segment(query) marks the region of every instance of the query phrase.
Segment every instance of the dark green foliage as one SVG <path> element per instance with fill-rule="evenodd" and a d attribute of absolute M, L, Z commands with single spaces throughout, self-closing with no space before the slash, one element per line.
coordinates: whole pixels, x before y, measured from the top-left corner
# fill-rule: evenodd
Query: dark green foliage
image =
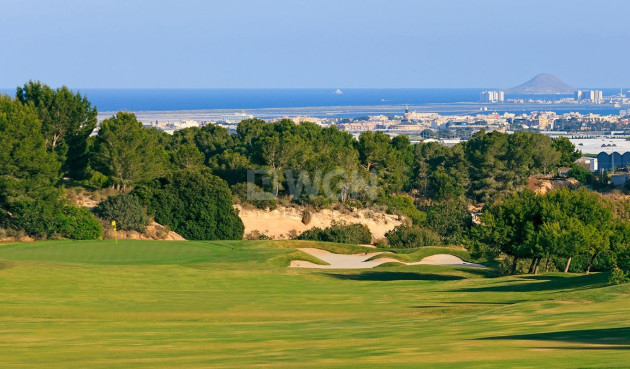
<path fill-rule="evenodd" d="M 612 271 L 609 279 L 609 283 L 615 285 L 624 284 L 622 283 L 627 283 L 629 280 L 626 274 L 623 270 L 616 266 L 612 269 Z"/>
<path fill-rule="evenodd" d="M 616 247 L 624 249 L 628 239 L 611 238 L 612 230 L 619 226 L 619 220 L 613 218 L 613 212 L 609 203 L 596 194 L 584 189 L 573 191 L 565 187 L 542 195 L 535 195 L 531 190 L 510 195 L 485 208 L 481 221 L 482 225 L 476 228 L 471 235 L 491 249 L 497 249 L 513 257 L 513 274 L 519 259 L 527 258 L 531 259 L 529 273 L 534 272 L 542 259 L 563 260 L 565 270 L 574 270 L 579 269 L 588 272 L 597 264 L 606 265 L 607 261 L 597 259 Z M 571 268 L 574 257 L 578 263 Z M 583 256 L 583 261 L 580 266 L 580 261 Z"/>
<path fill-rule="evenodd" d="M 35 110 L 29 105 L 24 105 L 9 98 L 0 96 L 0 225 L 6 228 L 22 229 L 30 235 L 37 237 L 45 237 L 51 235 L 54 231 L 54 216 L 56 208 L 60 206 L 59 199 L 61 192 L 53 186 L 60 177 L 59 172 L 60 165 L 56 159 L 55 154 L 47 150 L 46 145 L 41 133 L 41 126 Z"/>
<path fill-rule="evenodd" d="M 443 238 L 445 243 L 456 244 L 461 244 L 464 240 L 464 236 L 468 231 L 471 225 L 471 215 L 468 209 L 468 202 L 461 197 L 446 199 L 435 202 L 430 206 L 425 209 L 426 213 L 426 226 L 434 231 Z"/>
<path fill-rule="evenodd" d="M 581 151 L 577 150 L 567 137 L 559 137 L 553 140 L 553 145 L 554 149 L 560 153 L 560 166 L 564 166 L 569 167 L 573 166 L 576 160 L 580 158 L 582 155 Z"/>
<path fill-rule="evenodd" d="M 372 234 L 367 226 L 363 224 L 348 224 L 341 222 L 334 222 L 328 227 L 324 229 L 316 227 L 309 229 L 298 236 L 298 239 L 303 240 L 310 240 L 354 244 L 369 244 L 372 238 Z"/>
<path fill-rule="evenodd" d="M 88 209 L 65 204 L 58 200 L 55 201 L 48 199 L 25 201 L 15 204 L 15 216 L 10 224 L 13 228 L 23 230 L 29 235 L 39 239 L 49 238 L 55 236 L 72 239 L 99 239 L 102 235 L 102 230 L 98 221 L 91 213 Z"/>
<path fill-rule="evenodd" d="M 487 133 L 481 129 L 465 145 L 466 156 L 471 166 L 469 171 L 471 184 L 468 195 L 479 201 L 489 201 L 499 192 L 515 190 L 519 186 L 526 184 L 529 176 L 533 173 L 548 173 L 560 165 L 560 154 L 553 146 L 553 142 L 548 137 L 541 134 L 522 132 L 509 135 L 498 132 Z"/>
<path fill-rule="evenodd" d="M 48 151 L 56 154 L 65 172 L 76 178 L 82 178 L 88 163 L 87 149 L 88 151 L 87 139 L 97 125 L 97 111 L 85 97 L 78 93 L 74 93 L 64 86 L 55 90 L 38 82 L 30 81 L 22 87 L 18 87 L 16 95 L 18 102 L 34 107 L 41 121 L 41 129 Z"/>
<path fill-rule="evenodd" d="M 593 173 L 586 169 L 580 166 L 573 164 L 571 168 L 568 173 L 568 176 L 577 180 L 583 184 L 588 184 L 592 183 L 593 179 Z"/>
<path fill-rule="evenodd" d="M 99 132 L 95 141 L 92 159 L 93 167 L 105 174 L 116 187 L 124 189 L 144 181 L 149 181 L 165 173 L 166 153 L 164 149 L 159 143 L 160 135 L 157 131 L 143 128 L 141 124 L 132 113 L 119 112 L 116 116 L 107 119 L 101 122 Z"/>
<path fill-rule="evenodd" d="M 441 244 L 440 237 L 436 233 L 429 229 L 423 228 L 416 226 L 398 226 L 385 234 L 391 248 L 415 248 L 425 246 L 435 246 Z"/>
<path fill-rule="evenodd" d="M 139 232 L 143 232 L 149 223 L 149 219 L 144 208 L 141 204 L 137 197 L 129 194 L 119 194 L 121 195 L 111 196 L 96 206 L 95 212 L 99 217 L 109 222 L 116 221 L 117 228 L 121 230 L 134 230 Z"/>
<path fill-rule="evenodd" d="M 59 232 L 57 228 L 56 218 L 62 205 L 57 196 L 34 199 L 21 199 L 11 204 L 10 217 L 5 218 L 4 227 L 22 230 L 27 234 L 37 239 L 45 239 Z"/>
<path fill-rule="evenodd" d="M 148 208 L 150 214 L 154 215 L 156 222 L 168 226 L 186 239 L 197 240 L 232 239 L 242 239 L 244 227 L 237 213 L 232 207 L 232 195 L 225 181 L 213 175 L 207 169 L 201 170 L 188 169 L 170 174 L 166 177 L 154 181 L 149 184 L 140 186 L 133 192 Z"/>
<path fill-rule="evenodd" d="M 86 208 L 73 206 L 64 206 L 57 216 L 56 221 L 57 224 L 55 228 L 58 233 L 63 237 L 76 240 L 89 240 L 100 239 L 102 236 L 102 229 L 100 224 L 91 212 Z"/>
<path fill-rule="evenodd" d="M 391 195 L 393 196 L 388 196 L 380 201 L 388 206 L 388 212 L 395 213 L 399 213 L 411 219 L 414 225 L 420 225 L 425 223 L 427 216 L 425 212 L 418 210 L 414 204 L 413 200 L 410 196 L 404 195 Z"/>

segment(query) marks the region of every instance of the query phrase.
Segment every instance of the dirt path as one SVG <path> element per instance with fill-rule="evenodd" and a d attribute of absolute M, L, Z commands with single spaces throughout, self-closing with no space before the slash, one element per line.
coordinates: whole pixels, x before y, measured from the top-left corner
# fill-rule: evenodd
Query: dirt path
<path fill-rule="evenodd" d="M 298 249 L 328 263 L 330 265 L 320 265 L 305 261 L 299 260 L 293 260 L 289 267 L 327 269 L 361 269 L 372 268 L 385 263 L 391 262 L 395 262 L 407 265 L 440 265 L 485 268 L 485 266 L 480 264 L 468 263 L 456 256 L 445 254 L 438 254 L 427 257 L 418 262 L 409 263 L 405 263 L 395 259 L 386 257 L 370 260 L 373 256 L 382 254 L 385 252 L 378 252 L 355 254 L 336 254 L 324 250 L 313 248 L 301 248 Z"/>

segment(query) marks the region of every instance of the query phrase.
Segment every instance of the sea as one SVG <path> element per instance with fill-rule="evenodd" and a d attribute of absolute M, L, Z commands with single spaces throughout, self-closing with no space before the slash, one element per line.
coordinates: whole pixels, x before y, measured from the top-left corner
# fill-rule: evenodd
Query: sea
<path fill-rule="evenodd" d="M 362 88 L 272 89 L 104 89 L 82 88 L 77 90 L 86 96 L 100 112 L 131 111 L 179 111 L 202 110 L 241 110 L 297 108 L 306 107 L 375 107 L 369 110 L 373 114 L 379 113 L 381 106 L 383 113 L 391 113 L 391 107 L 402 107 L 407 104 L 418 111 L 437 111 L 442 114 L 461 113 L 460 105 L 470 103 L 472 111 L 477 111 L 480 92 L 491 88 L 387 88 Z M 573 111 L 607 114 L 617 114 L 619 109 L 609 105 L 548 105 L 542 106 L 527 104 L 494 104 L 488 108 L 494 112 L 526 112 L 534 110 L 554 111 L 558 113 Z M 506 94 L 506 98 L 541 99 L 559 99 L 573 95 L 516 95 Z M 617 95 L 621 89 L 602 89 L 604 96 Z M 341 110 L 333 115 L 344 116 L 353 115 L 352 110 Z M 15 93 L 15 89 L 0 89 L 0 93 L 12 95 Z"/>

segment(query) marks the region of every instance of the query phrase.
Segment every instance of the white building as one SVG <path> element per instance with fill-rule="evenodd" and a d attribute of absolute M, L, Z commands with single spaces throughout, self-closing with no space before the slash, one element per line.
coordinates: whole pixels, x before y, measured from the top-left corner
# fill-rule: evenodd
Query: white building
<path fill-rule="evenodd" d="M 575 92 L 575 99 L 578 101 L 587 101 L 591 102 L 600 103 L 603 101 L 603 92 L 600 90 L 579 90 Z"/>
<path fill-rule="evenodd" d="M 504 92 L 502 91 L 482 91 L 480 95 L 480 100 L 481 102 L 490 103 L 503 102 L 504 100 Z"/>
<path fill-rule="evenodd" d="M 224 115 L 222 117 L 222 121 L 229 124 L 232 123 L 239 123 L 244 120 L 251 119 L 253 119 L 253 115 L 248 115 L 243 112 L 244 113 L 239 113 Z"/>

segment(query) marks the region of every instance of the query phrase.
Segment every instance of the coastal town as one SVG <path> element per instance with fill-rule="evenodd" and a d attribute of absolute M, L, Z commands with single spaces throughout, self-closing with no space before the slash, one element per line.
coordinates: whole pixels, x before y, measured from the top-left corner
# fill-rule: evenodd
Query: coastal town
<path fill-rule="evenodd" d="M 563 135 L 578 138 L 607 137 L 622 138 L 630 137 L 630 105 L 627 109 L 620 109 L 618 114 L 583 113 L 577 112 L 557 113 L 553 111 L 533 111 L 519 114 L 511 112 L 482 112 L 471 114 L 443 114 L 432 112 L 421 112 L 413 111 L 404 106 L 399 114 L 357 116 L 351 118 L 306 116 L 302 115 L 270 117 L 259 117 L 245 112 L 225 114 L 214 120 L 177 119 L 161 121 L 143 121 L 144 126 L 153 127 L 171 134 L 176 130 L 193 127 L 202 127 L 208 124 L 215 124 L 234 132 L 241 121 L 256 118 L 271 122 L 288 119 L 296 123 L 309 122 L 325 127 L 334 126 L 357 135 L 366 131 L 381 131 L 393 136 L 403 134 L 409 136 L 414 141 L 430 139 L 451 140 L 465 140 L 479 130 L 508 132 L 525 131 L 537 131 L 554 136 Z"/>

